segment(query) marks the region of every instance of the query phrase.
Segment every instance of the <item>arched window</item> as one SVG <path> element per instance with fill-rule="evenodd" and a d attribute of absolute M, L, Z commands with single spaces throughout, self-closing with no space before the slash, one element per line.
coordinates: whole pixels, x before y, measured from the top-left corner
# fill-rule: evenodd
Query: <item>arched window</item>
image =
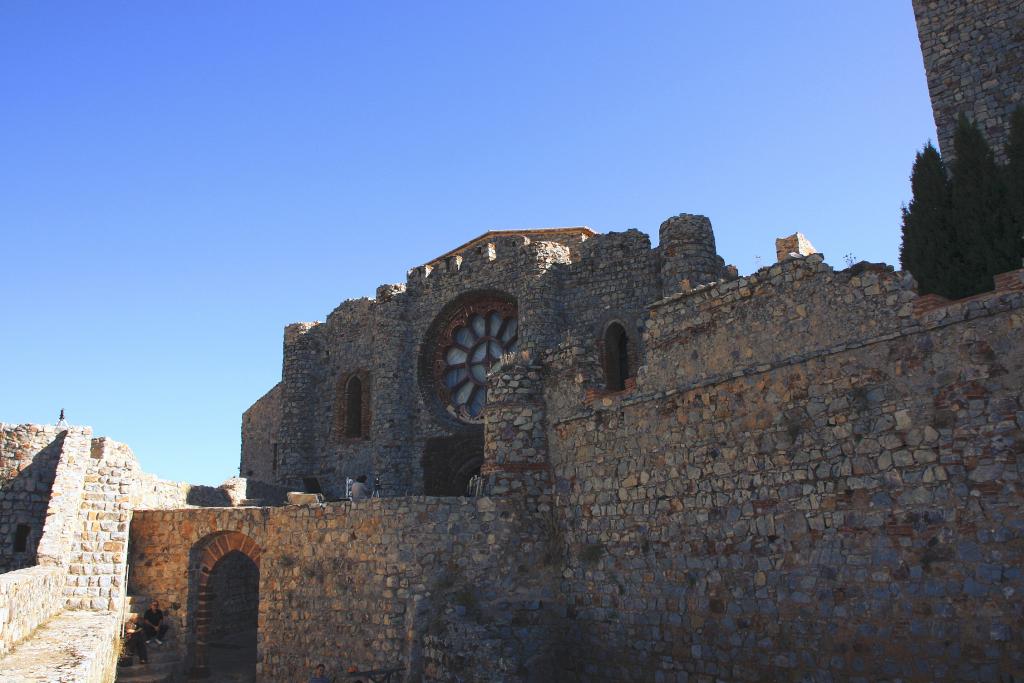
<path fill-rule="evenodd" d="M 629 340 L 625 329 L 619 322 L 613 322 L 606 328 L 604 338 L 604 371 L 607 390 L 620 391 L 625 388 L 625 380 L 632 375 L 629 365 Z"/>
<path fill-rule="evenodd" d="M 362 382 L 358 376 L 352 376 L 348 382 L 345 391 L 346 414 L 345 427 L 345 436 L 350 437 L 358 437 L 362 436 L 362 395 L 363 390 Z"/>
<path fill-rule="evenodd" d="M 335 390 L 333 422 L 333 432 L 335 440 L 355 438 L 370 438 L 370 414 L 369 377 L 365 371 L 361 370 L 348 374 L 344 374 L 338 378 Z"/>

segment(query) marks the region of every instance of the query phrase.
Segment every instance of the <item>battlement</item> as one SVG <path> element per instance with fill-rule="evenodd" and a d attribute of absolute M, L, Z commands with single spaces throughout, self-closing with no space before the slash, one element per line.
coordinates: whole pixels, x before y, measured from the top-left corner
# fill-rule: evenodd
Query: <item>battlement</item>
<path fill-rule="evenodd" d="M 432 269 L 443 263 L 447 263 L 452 256 L 460 256 L 464 258 L 472 254 L 493 254 L 494 246 L 506 242 L 506 238 L 514 238 L 508 241 L 514 245 L 520 246 L 531 241 L 556 242 L 569 245 L 580 244 L 598 233 L 585 226 L 577 227 L 562 227 L 493 231 L 489 231 L 430 261 L 422 267 L 428 267 Z"/>
<path fill-rule="evenodd" d="M 426 264 L 410 269 L 407 273 L 406 291 L 414 291 L 433 282 L 453 276 L 463 277 L 470 274 L 485 272 L 496 267 L 502 267 L 507 269 L 546 270 L 554 263 L 570 263 L 583 241 L 596 234 L 586 228 L 547 229 L 512 231 L 492 231 Z M 508 277 L 513 273 L 503 273 L 500 277 Z"/>
<path fill-rule="evenodd" d="M 287 325 L 284 330 L 284 344 L 288 345 L 297 341 L 318 326 L 324 324 L 320 321 L 315 321 L 311 322 L 298 322 Z"/>

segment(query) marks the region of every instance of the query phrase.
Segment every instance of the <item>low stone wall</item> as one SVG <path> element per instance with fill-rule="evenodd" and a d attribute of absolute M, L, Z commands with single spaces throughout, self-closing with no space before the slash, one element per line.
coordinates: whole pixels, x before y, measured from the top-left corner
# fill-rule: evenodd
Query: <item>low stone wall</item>
<path fill-rule="evenodd" d="M 64 571 L 60 568 L 37 566 L 10 572 L 0 575 L 0 657 L 6 654 L 20 641 L 31 634 L 40 624 L 44 623 L 63 608 Z"/>
<path fill-rule="evenodd" d="M 204 507 L 217 507 L 230 506 L 232 501 L 228 493 L 216 487 L 165 480 L 153 475 L 140 472 L 132 485 L 131 493 L 134 509 L 173 509 L 197 506 Z"/>
<path fill-rule="evenodd" d="M 331 671 L 407 666 L 412 680 L 420 680 L 426 667 L 442 678 L 456 675 L 467 681 L 515 681 L 525 661 L 540 667 L 556 638 L 558 615 L 552 590 L 556 578 L 548 561 L 552 543 L 542 519 L 509 500 L 410 498 L 272 508 L 199 509 L 137 512 L 132 523 L 130 591 L 160 600 L 168 609 L 173 628 L 193 629 L 201 619 L 208 625 L 214 618 L 199 591 L 199 568 L 204 557 L 229 557 L 233 551 L 244 552 L 259 565 L 259 668 L 261 681 L 293 680 L 308 675 L 315 663 L 325 662 Z M 482 637 L 503 661 L 482 662 L 477 648 Z M 431 644 L 444 643 L 444 660 L 423 651 L 429 635 Z M 177 639 L 183 647 L 196 647 L 187 637 Z"/>
<path fill-rule="evenodd" d="M 22 642 L 0 660 L 0 683 L 110 683 L 115 680 L 119 641 L 117 637 L 120 614 L 113 612 L 68 610 L 38 629 L 29 640 Z"/>

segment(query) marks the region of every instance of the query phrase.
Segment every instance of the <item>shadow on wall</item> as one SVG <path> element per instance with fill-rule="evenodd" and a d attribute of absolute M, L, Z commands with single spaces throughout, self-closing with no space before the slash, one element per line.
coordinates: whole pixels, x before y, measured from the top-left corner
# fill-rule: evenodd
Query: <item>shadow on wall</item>
<path fill-rule="evenodd" d="M 14 459 L 2 461 L 3 475 L 0 479 L 0 573 L 33 566 L 37 563 L 37 550 L 42 533 L 56 470 L 63 447 L 65 433 L 61 432 L 52 442 L 36 454 L 28 465 L 19 470 L 19 460 Z"/>
<path fill-rule="evenodd" d="M 202 485 L 195 485 L 190 487 L 186 495 L 186 504 L 205 507 L 229 507 L 233 504 L 231 499 L 227 492 L 222 489 L 214 487 Z"/>
<path fill-rule="evenodd" d="M 465 494 L 471 477 L 478 473 L 483 462 L 484 448 L 483 427 L 473 426 L 464 433 L 447 437 L 436 437 L 427 440 L 422 461 L 424 476 L 424 494 L 430 496 L 460 496 Z"/>

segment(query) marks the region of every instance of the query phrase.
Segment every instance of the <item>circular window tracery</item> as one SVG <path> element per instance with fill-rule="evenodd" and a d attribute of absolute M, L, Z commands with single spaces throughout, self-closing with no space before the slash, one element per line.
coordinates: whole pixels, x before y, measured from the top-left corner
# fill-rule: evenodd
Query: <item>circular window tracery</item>
<path fill-rule="evenodd" d="M 440 396 L 448 411 L 464 422 L 479 422 L 482 418 L 482 410 L 486 401 L 486 376 L 491 367 L 506 353 L 514 351 L 518 337 L 518 323 L 514 305 L 503 302 L 486 302 L 462 308 L 449 322 L 438 344 L 438 356 L 435 365 Z"/>

